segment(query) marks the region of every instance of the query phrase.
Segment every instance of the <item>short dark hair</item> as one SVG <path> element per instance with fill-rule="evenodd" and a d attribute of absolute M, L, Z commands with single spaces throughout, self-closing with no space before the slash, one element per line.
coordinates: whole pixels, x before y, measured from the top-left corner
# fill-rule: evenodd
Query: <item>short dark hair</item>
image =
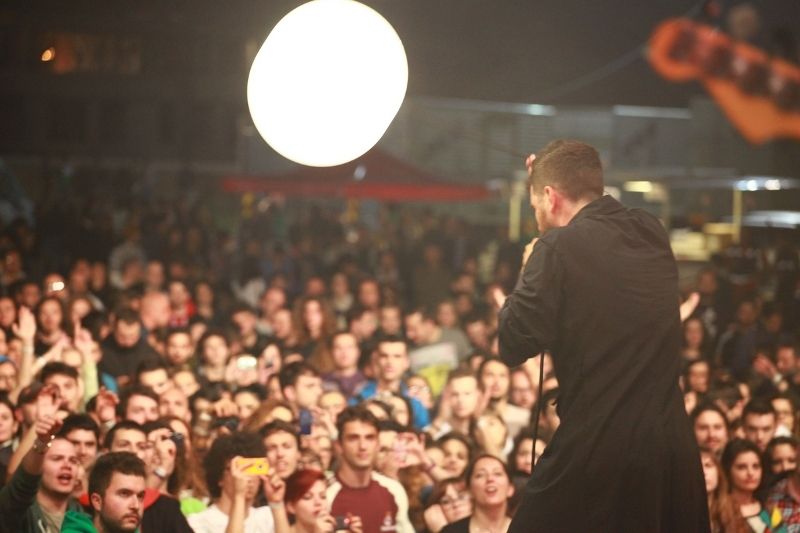
<path fill-rule="evenodd" d="M 406 353 L 408 353 L 408 342 L 403 337 L 396 335 L 381 335 L 376 339 L 375 344 L 376 348 L 385 343 L 400 343 L 404 345 L 406 349 Z"/>
<path fill-rule="evenodd" d="M 139 324 L 140 322 L 139 314 L 131 308 L 126 307 L 117 311 L 114 322 L 115 326 L 120 323 L 131 324 Z"/>
<path fill-rule="evenodd" d="M 134 421 L 128 420 L 124 420 L 116 423 L 106 434 L 103 442 L 103 446 L 106 450 L 110 450 L 112 443 L 117 432 L 121 430 L 135 430 L 140 432 L 146 436 L 147 434 L 142 426 Z"/>
<path fill-rule="evenodd" d="M 88 486 L 88 495 L 97 494 L 104 496 L 114 473 L 118 473 L 146 478 L 145 463 L 134 454 L 129 452 L 111 452 L 98 457 L 90 472 Z"/>
<path fill-rule="evenodd" d="M 77 381 L 79 378 L 78 370 L 60 361 L 54 361 L 46 364 L 40 371 L 40 380 L 43 384 L 51 377 L 57 375 L 64 375 Z"/>
<path fill-rule="evenodd" d="M 728 425 L 728 421 L 726 416 L 724 412 L 716 405 L 707 401 L 696 406 L 692 411 L 690 415 L 693 425 L 699 417 L 703 412 L 712 411 L 720 415 L 720 416 L 725 422 L 726 426 Z"/>
<path fill-rule="evenodd" d="M 320 377 L 319 372 L 314 367 L 303 361 L 297 361 L 281 368 L 278 376 L 281 389 L 291 386 L 294 386 L 300 376 L 307 375 L 315 377 Z"/>
<path fill-rule="evenodd" d="M 338 415 L 336 423 L 338 435 L 338 438 L 341 442 L 346 424 L 356 421 L 371 425 L 375 428 L 376 432 L 379 431 L 379 423 L 374 414 L 364 407 L 358 405 L 356 406 L 350 406 L 346 408 Z"/>
<path fill-rule="evenodd" d="M 264 457 L 266 454 L 263 442 L 259 435 L 254 433 L 239 432 L 231 435 L 218 436 L 214 441 L 204 460 L 205 476 L 209 493 L 213 499 L 218 499 L 221 495 L 220 483 L 229 462 L 234 456 L 253 457 Z"/>
<path fill-rule="evenodd" d="M 117 406 L 117 416 L 124 419 L 130 399 L 134 396 L 144 396 L 153 399 L 158 405 L 159 401 L 159 396 L 149 387 L 138 384 L 133 384 L 123 389 L 120 393 L 120 400 Z"/>
<path fill-rule="evenodd" d="M 140 362 L 136 369 L 135 375 L 136 377 L 136 381 L 138 382 L 142 374 L 158 370 L 163 370 L 168 373 L 168 368 L 166 364 L 161 360 L 156 358 L 147 358 Z"/>
<path fill-rule="evenodd" d="M 243 393 L 251 394 L 257 397 L 259 401 L 263 401 L 267 399 L 268 393 L 266 387 L 258 383 L 253 383 L 253 384 L 238 388 L 233 394 L 234 399 L 238 394 Z"/>
<path fill-rule="evenodd" d="M 742 421 L 746 420 L 747 416 L 752 414 L 761 416 L 762 415 L 772 415 L 776 417 L 778 416 L 771 402 L 756 397 L 746 404 L 742 413 Z"/>
<path fill-rule="evenodd" d="M 588 144 L 579 141 L 560 139 L 551 142 L 538 152 L 529 176 L 529 185 L 535 193 L 540 193 L 546 185 L 556 189 L 573 201 L 586 198 L 596 199 L 602 196 L 604 191 L 602 164 L 597 150 Z"/>
<path fill-rule="evenodd" d="M 280 432 L 288 433 L 295 437 L 298 449 L 301 448 L 299 429 L 296 425 L 279 419 L 276 419 L 262 427 L 259 432 L 263 439 L 265 439 L 274 434 Z"/>
<path fill-rule="evenodd" d="M 73 430 L 84 430 L 91 431 L 95 436 L 99 444 L 100 438 L 100 428 L 96 422 L 89 415 L 82 413 L 72 413 L 64 419 L 62 427 L 59 431 L 59 436 L 67 437 Z"/>

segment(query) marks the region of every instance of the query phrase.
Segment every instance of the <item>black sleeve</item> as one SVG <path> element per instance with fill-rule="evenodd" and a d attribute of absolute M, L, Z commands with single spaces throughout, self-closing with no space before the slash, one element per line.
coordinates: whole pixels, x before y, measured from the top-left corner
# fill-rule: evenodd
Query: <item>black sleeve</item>
<path fill-rule="evenodd" d="M 22 523 L 28 510 L 34 502 L 41 476 L 27 473 L 20 464 L 9 483 L 0 490 L 0 532 L 15 533 L 22 530 Z"/>
<path fill-rule="evenodd" d="M 176 499 L 169 496 L 162 495 L 146 510 L 151 512 L 146 512 L 142 522 L 142 526 L 141 530 L 145 532 L 166 531 L 177 533 L 194 533 L 186 518 L 181 511 L 180 504 Z"/>
<path fill-rule="evenodd" d="M 510 366 L 517 366 L 523 363 L 529 358 L 551 348 L 556 336 L 557 318 L 561 304 L 563 268 L 557 253 L 549 243 L 540 240 L 536 244 L 532 253 L 525 266 L 515 289 L 508 297 L 500 312 L 498 329 L 500 358 Z"/>

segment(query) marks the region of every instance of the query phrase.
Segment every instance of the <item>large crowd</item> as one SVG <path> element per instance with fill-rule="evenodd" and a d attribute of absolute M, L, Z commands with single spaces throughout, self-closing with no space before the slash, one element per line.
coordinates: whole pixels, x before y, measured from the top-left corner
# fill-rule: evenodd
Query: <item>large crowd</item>
<path fill-rule="evenodd" d="M 502 239 L 502 233 L 418 208 L 383 206 L 372 225 L 360 223 L 352 210 L 268 203 L 240 212 L 233 231 L 218 230 L 203 203 L 149 203 L 130 209 L 104 209 L 90 203 L 67 212 L 52 206 L 33 221 L 17 218 L 0 230 L 0 532 L 275 532 L 506 531 L 523 487 L 558 426 L 558 384 L 549 354 L 533 354 L 525 365 L 511 369 L 497 357 L 497 305 L 493 289 L 512 290 L 520 268 L 521 248 Z M 681 383 L 705 475 L 712 531 L 800 531 L 800 471 L 796 460 L 800 425 L 800 366 L 797 343 L 800 326 L 800 259 L 796 246 L 785 244 L 764 251 L 738 244 L 699 270 L 685 294 Z"/>

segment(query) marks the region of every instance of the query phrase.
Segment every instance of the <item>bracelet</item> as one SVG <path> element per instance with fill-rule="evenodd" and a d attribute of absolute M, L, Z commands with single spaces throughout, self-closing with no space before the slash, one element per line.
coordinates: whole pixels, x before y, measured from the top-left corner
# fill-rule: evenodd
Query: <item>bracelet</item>
<path fill-rule="evenodd" d="M 271 508 L 283 508 L 284 504 L 282 501 L 280 502 L 268 502 L 268 506 Z"/>
<path fill-rule="evenodd" d="M 49 441 L 45 442 L 41 441 L 38 437 L 34 441 L 32 445 L 32 450 L 40 455 L 44 455 L 47 451 L 52 445 L 52 441 L 53 441 L 55 437 L 54 435 L 50 435 Z"/>

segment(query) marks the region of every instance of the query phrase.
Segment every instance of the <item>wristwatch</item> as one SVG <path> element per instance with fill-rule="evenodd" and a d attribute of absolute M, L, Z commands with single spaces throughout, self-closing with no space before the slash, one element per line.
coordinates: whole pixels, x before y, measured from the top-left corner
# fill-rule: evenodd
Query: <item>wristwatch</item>
<path fill-rule="evenodd" d="M 41 441 L 37 436 L 32 445 L 32 450 L 39 454 L 44 455 L 47 451 L 52 445 L 52 441 L 54 440 L 55 436 L 51 435 L 48 441 L 46 442 Z"/>

